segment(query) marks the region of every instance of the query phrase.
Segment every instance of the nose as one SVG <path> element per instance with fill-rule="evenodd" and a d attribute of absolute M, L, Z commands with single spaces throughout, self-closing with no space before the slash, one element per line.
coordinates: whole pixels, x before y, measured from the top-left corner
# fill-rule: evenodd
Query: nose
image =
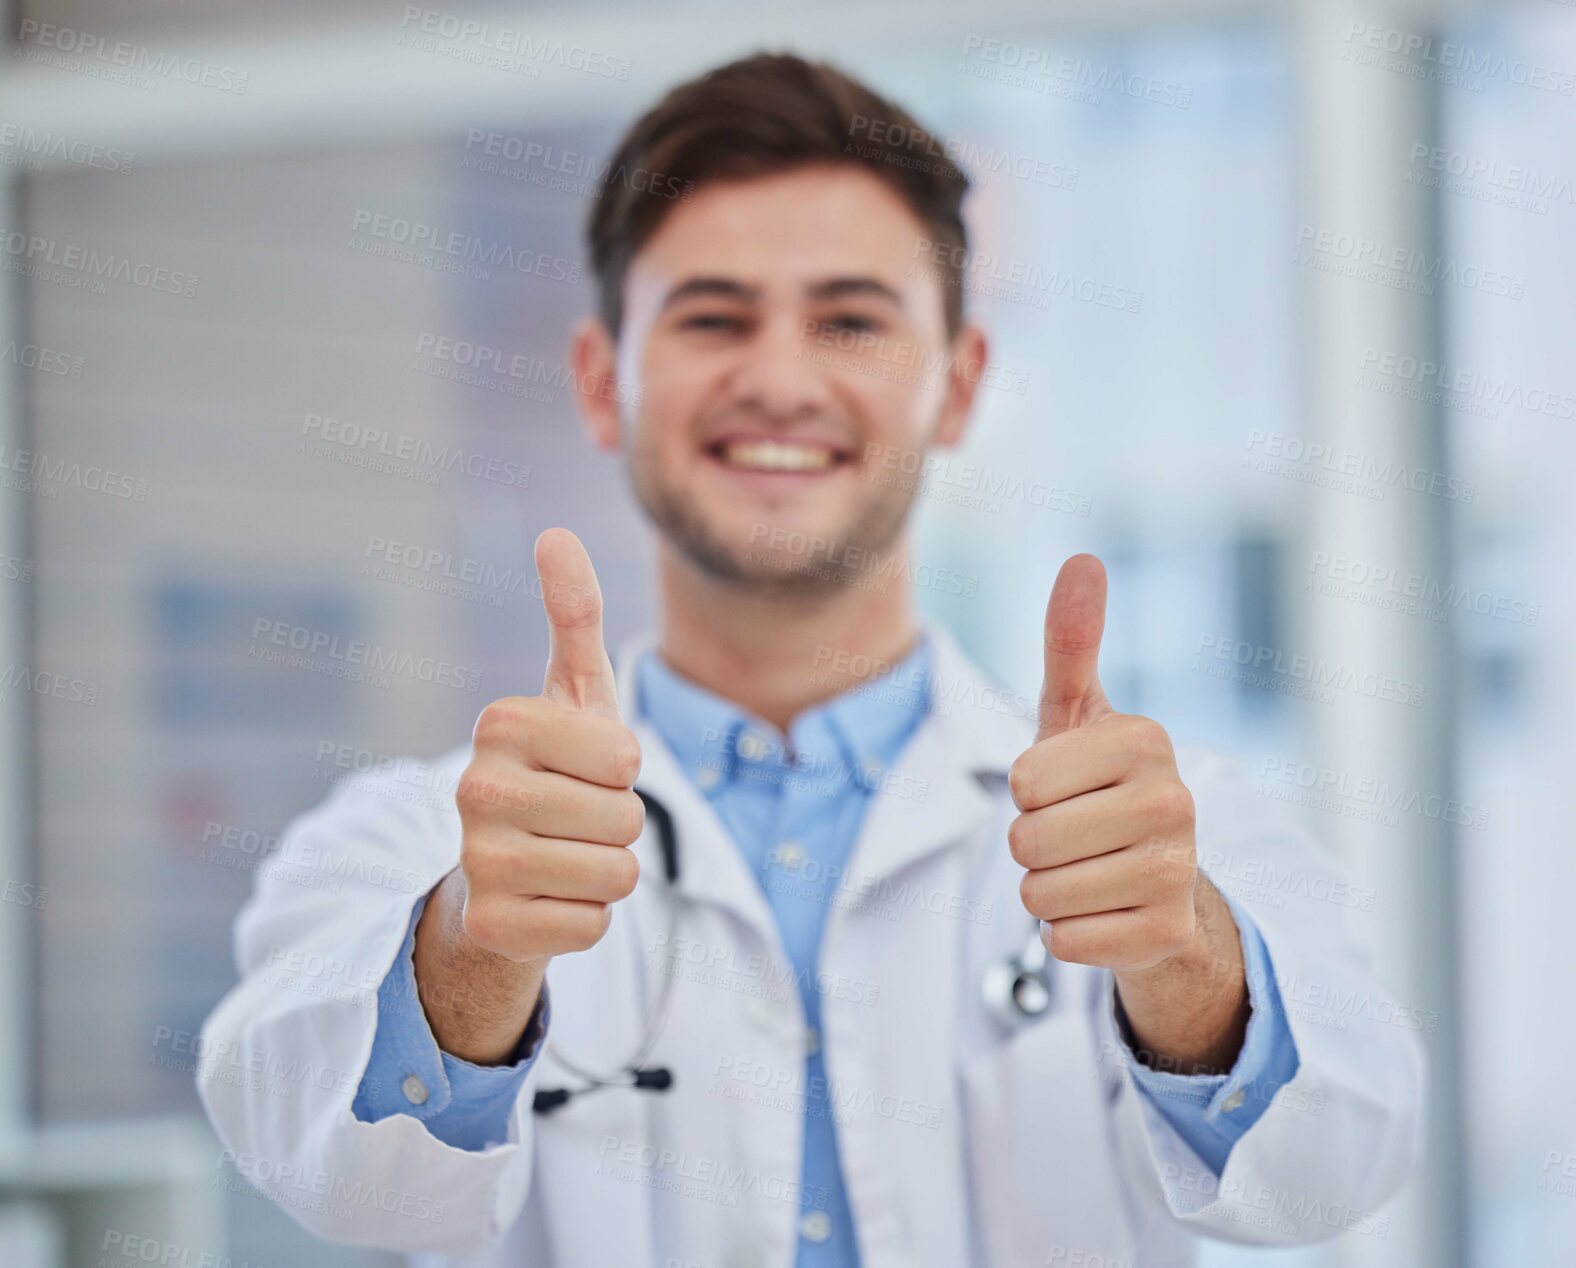
<path fill-rule="evenodd" d="M 801 319 L 786 315 L 759 324 L 753 338 L 743 347 L 731 379 L 735 405 L 776 420 L 787 421 L 822 414 L 831 404 L 828 367 L 815 361 L 815 342 L 807 336 Z"/>

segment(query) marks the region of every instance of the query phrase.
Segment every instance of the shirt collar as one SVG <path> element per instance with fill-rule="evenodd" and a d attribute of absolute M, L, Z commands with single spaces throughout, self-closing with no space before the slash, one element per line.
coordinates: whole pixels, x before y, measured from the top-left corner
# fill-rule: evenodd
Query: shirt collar
<path fill-rule="evenodd" d="M 792 772 L 793 779 L 826 786 L 829 793 L 852 777 L 871 787 L 881 779 L 930 707 L 934 654 L 930 634 L 922 631 L 914 649 L 883 673 L 798 714 L 785 737 L 772 724 L 677 673 L 650 647 L 638 657 L 636 694 L 639 711 L 652 724 L 698 787 L 709 794 L 722 791 L 750 773 L 772 768 Z"/>

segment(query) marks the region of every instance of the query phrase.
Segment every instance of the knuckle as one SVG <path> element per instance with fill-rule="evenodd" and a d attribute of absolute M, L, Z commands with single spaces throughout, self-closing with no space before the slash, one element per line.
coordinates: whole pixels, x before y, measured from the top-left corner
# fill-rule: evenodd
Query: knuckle
<path fill-rule="evenodd" d="M 467 768 L 458 782 L 455 792 L 455 801 L 462 814 L 474 814 L 497 801 L 496 784 L 484 773 L 473 766 Z"/>
<path fill-rule="evenodd" d="M 474 901 L 467 901 L 461 919 L 462 928 L 468 940 L 485 949 L 491 949 L 496 946 L 501 932 L 496 908 L 491 904 Z"/>
<path fill-rule="evenodd" d="M 485 706 L 478 717 L 473 733 L 473 742 L 477 747 L 497 745 L 513 735 L 524 720 L 521 698 L 515 697 L 505 697 L 493 701 Z"/>
<path fill-rule="evenodd" d="M 580 951 L 588 950 L 602 938 L 610 924 L 611 910 L 608 904 L 594 903 L 577 909 L 569 922 L 565 935 L 565 943 L 571 950 Z"/>
<path fill-rule="evenodd" d="M 1164 727 L 1156 721 L 1147 717 L 1135 716 L 1129 725 L 1133 738 L 1133 745 L 1142 756 L 1153 759 L 1169 755 L 1171 750 L 1171 741 Z"/>
<path fill-rule="evenodd" d="M 617 841 L 623 845 L 631 845 L 641 837 L 645 826 L 646 812 L 644 803 L 638 795 L 632 792 L 620 794 L 624 806 L 621 819 L 617 828 Z"/>
<path fill-rule="evenodd" d="M 1192 821 L 1194 806 L 1191 794 L 1181 780 L 1168 780 L 1159 782 L 1154 793 L 1156 814 L 1167 824 L 1182 824 Z"/>
<path fill-rule="evenodd" d="M 615 891 L 615 900 L 628 897 L 637 887 L 640 874 L 640 864 L 638 858 L 629 849 L 618 849 L 614 857 L 612 869 L 613 887 Z"/>
<path fill-rule="evenodd" d="M 1031 750 L 1016 758 L 1008 770 L 1008 781 L 1010 793 L 1015 804 L 1021 811 L 1029 807 L 1035 784 L 1033 764 L 1030 758 Z"/>
<path fill-rule="evenodd" d="M 1058 960 L 1071 963 L 1083 963 L 1087 954 L 1083 940 L 1078 931 L 1064 922 L 1050 921 L 1049 951 Z"/>
<path fill-rule="evenodd" d="M 639 775 L 642 766 L 643 756 L 639 742 L 632 732 L 625 728 L 622 734 L 614 742 L 611 757 L 614 776 L 623 786 L 632 786 Z"/>
<path fill-rule="evenodd" d="M 1031 871 L 1026 873 L 1020 881 L 1019 887 L 1020 899 L 1026 910 L 1033 914 L 1040 915 L 1044 906 L 1045 887 L 1037 872 Z"/>
<path fill-rule="evenodd" d="M 1007 835 L 1009 850 L 1014 860 L 1021 866 L 1030 868 L 1033 843 L 1033 831 L 1032 826 L 1024 815 L 1020 814 L 1009 825 Z"/>

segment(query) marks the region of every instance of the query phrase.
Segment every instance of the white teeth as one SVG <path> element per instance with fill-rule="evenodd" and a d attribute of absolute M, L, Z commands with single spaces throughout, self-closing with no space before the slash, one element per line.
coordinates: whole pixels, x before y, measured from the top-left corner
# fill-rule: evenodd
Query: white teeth
<path fill-rule="evenodd" d="M 828 469 L 833 463 L 833 454 L 827 449 L 775 441 L 729 443 L 723 450 L 723 458 L 732 466 L 765 471 L 816 471 Z"/>

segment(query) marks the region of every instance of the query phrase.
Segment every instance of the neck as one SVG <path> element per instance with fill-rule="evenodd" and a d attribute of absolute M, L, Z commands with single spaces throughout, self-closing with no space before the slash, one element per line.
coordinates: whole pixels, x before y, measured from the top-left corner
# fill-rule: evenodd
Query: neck
<path fill-rule="evenodd" d="M 820 591 L 788 593 L 758 591 L 706 575 L 664 543 L 659 558 L 661 613 L 659 654 L 673 670 L 787 732 L 794 717 L 807 708 L 886 673 L 914 648 L 918 633 L 907 576 L 908 541 L 902 537 L 890 553 L 894 566 L 888 576 L 871 576 L 869 588 L 830 582 Z"/>

